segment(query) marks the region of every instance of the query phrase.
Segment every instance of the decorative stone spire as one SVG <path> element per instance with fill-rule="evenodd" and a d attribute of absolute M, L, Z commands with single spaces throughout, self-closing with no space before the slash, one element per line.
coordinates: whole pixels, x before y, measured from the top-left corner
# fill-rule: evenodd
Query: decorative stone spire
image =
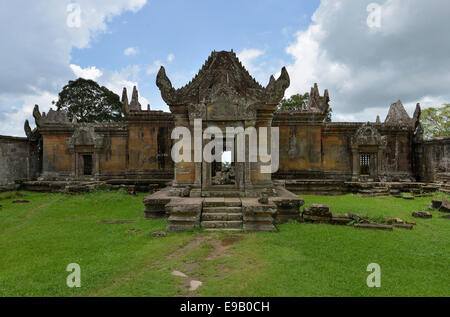
<path fill-rule="evenodd" d="M 30 139 L 32 135 L 32 131 L 28 120 L 26 120 L 24 126 L 25 133 L 28 139 Z"/>
<path fill-rule="evenodd" d="M 411 119 L 405 109 L 401 101 L 399 99 L 397 102 L 392 104 L 390 107 L 390 109 L 385 121 L 385 124 L 392 125 L 403 125 L 407 126 L 411 124 Z"/>
<path fill-rule="evenodd" d="M 132 98 L 131 101 L 129 105 L 129 109 L 132 110 L 141 110 L 141 106 L 139 102 L 138 90 L 137 89 L 135 85 L 133 88 Z"/>
<path fill-rule="evenodd" d="M 415 129 L 417 128 L 420 122 L 421 112 L 421 108 L 420 103 L 417 103 L 416 107 L 412 121 L 412 124 Z"/>
<path fill-rule="evenodd" d="M 381 124 L 381 120 L 379 115 L 377 115 L 376 122 L 377 124 Z"/>
<path fill-rule="evenodd" d="M 328 111 L 329 107 L 329 100 L 330 102 L 329 94 L 328 90 L 325 90 L 323 98 L 320 95 L 319 89 L 317 83 L 313 84 L 315 85 L 311 89 L 309 98 L 308 103 L 308 109 L 316 109 L 320 110 L 324 114 Z"/>

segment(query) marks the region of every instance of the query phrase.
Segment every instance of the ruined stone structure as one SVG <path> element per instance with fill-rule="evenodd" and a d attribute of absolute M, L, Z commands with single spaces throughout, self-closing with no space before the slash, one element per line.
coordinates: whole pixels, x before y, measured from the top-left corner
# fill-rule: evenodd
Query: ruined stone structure
<path fill-rule="evenodd" d="M 278 79 L 272 77 L 266 87 L 260 86 L 241 64 L 235 53 L 231 52 L 213 52 L 193 80 L 179 90 L 173 87 L 163 67 L 159 72 L 156 83 L 171 113 L 142 108 L 138 100 L 138 91 L 134 88 L 130 102 L 125 88 L 122 97 L 125 119 L 124 123 L 84 123 L 70 122 L 65 112 L 52 110 L 41 114 L 37 105 L 33 111 L 36 127 L 33 131 L 28 122 L 24 123 L 27 138 L 0 137 L 0 185 L 23 181 L 27 188 L 32 188 L 33 182 L 82 181 L 104 181 L 109 183 L 134 185 L 145 190 L 149 184 L 163 185 L 172 182 L 170 187 L 146 200 L 147 217 L 155 217 L 170 214 L 173 230 L 201 225 L 217 227 L 216 219 L 223 219 L 223 226 L 239 226 L 243 223 L 247 228 L 273 230 L 273 224 L 297 217 L 300 200 L 285 189 L 297 192 L 341 193 L 356 190 L 364 183 L 386 184 L 391 183 L 448 182 L 450 178 L 450 139 L 446 138 L 424 141 L 419 105 L 411 119 L 400 101 L 393 103 L 383 124 L 378 116 L 376 122 L 358 123 L 324 122 L 329 106 L 330 97 L 326 89 L 322 97 L 317 84 L 312 88 L 308 105 L 300 111 L 277 111 L 277 106 L 290 82 L 288 72 L 283 68 Z M 202 119 L 201 133 L 214 126 L 224 132 L 225 127 L 244 128 L 279 127 L 279 169 L 275 174 L 260 173 L 261 162 L 236 162 L 227 169 L 221 169 L 221 162 L 173 162 L 170 153 L 175 140 L 170 139 L 174 127 L 185 127 L 194 134 L 195 119 Z M 231 140 L 223 139 L 224 150 L 231 151 L 234 159 L 237 151 Z M 228 210 L 239 212 L 223 213 Z"/>

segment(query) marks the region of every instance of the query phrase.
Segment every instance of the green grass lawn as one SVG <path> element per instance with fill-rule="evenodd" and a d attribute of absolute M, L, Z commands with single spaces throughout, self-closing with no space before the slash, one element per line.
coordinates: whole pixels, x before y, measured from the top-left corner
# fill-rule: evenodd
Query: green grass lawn
<path fill-rule="evenodd" d="M 450 220 L 442 218 L 443 213 L 433 211 L 433 220 L 415 219 L 411 216 L 412 211 L 426 210 L 432 198 L 417 198 L 412 201 L 394 198 L 362 198 L 352 195 L 334 197 L 303 195 L 307 206 L 313 203 L 328 204 L 334 213 L 355 212 L 374 217 L 397 217 L 418 222 L 413 231 L 397 229 L 392 232 L 366 230 L 343 226 L 290 223 L 279 226 L 280 233 L 251 233 L 231 234 L 196 231 L 168 235 L 163 238 L 152 237 L 150 232 L 166 229 L 166 220 L 143 220 L 143 195 L 129 196 L 120 192 L 100 192 L 82 195 L 49 194 L 21 192 L 30 204 L 13 204 L 12 192 L 0 194 L 0 269 L 0 296 L 407 296 L 450 296 Z M 78 263 L 81 267 L 82 287 L 72 289 L 66 286 L 66 268 L 69 263 Z M 371 263 L 378 263 L 381 267 L 381 288 L 368 288 L 366 266 Z M 188 285 L 191 278 L 205 283 L 196 291 L 190 293 Z M 101 220 L 136 220 L 136 223 L 116 224 L 97 223 Z M 173 269 L 187 273 L 188 278 L 171 276 Z"/>

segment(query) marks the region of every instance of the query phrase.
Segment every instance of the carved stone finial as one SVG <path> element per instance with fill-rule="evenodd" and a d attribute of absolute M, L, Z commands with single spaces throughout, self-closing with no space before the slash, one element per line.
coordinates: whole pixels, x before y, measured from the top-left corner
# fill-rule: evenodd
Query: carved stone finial
<path fill-rule="evenodd" d="M 39 106 L 36 104 L 33 111 L 33 116 L 35 120 L 35 122 L 37 127 L 40 127 L 40 121 L 42 117 L 40 112 L 39 110 Z"/>
<path fill-rule="evenodd" d="M 270 78 L 269 83 L 265 89 L 267 96 L 267 103 L 270 104 L 272 103 L 277 105 L 284 96 L 286 90 L 290 85 L 290 78 L 288 72 L 284 66 L 281 71 L 281 76 L 277 79 L 272 75 Z"/>
<path fill-rule="evenodd" d="M 162 65 L 157 76 L 156 83 L 161 92 L 162 97 L 165 102 L 170 105 L 174 101 L 176 97 L 175 94 L 175 90 L 172 85 L 171 81 L 169 79 L 166 74 L 165 69 Z"/>
<path fill-rule="evenodd" d="M 412 121 L 413 126 L 416 130 L 420 122 L 421 112 L 421 108 L 420 103 L 417 103 L 416 107 Z"/>
<path fill-rule="evenodd" d="M 132 110 L 141 110 L 141 106 L 139 102 L 139 98 L 138 91 L 135 85 L 133 88 L 132 98 L 131 101 L 129 105 L 129 109 Z"/>
<path fill-rule="evenodd" d="M 323 113 L 324 114 L 328 111 L 329 107 L 329 102 L 330 100 L 328 90 L 325 90 L 323 98 L 320 95 L 319 89 L 317 83 L 315 83 L 313 88 L 312 86 L 309 97 L 308 104 L 308 109 L 316 109 Z"/>
<path fill-rule="evenodd" d="M 30 139 L 32 135 L 32 131 L 28 120 L 26 120 L 24 124 L 24 127 L 25 133 L 28 139 Z"/>
<path fill-rule="evenodd" d="M 127 88 L 125 87 L 124 86 L 123 90 L 121 102 L 122 102 L 124 113 L 128 113 L 129 111 L 129 105 L 127 92 Z"/>

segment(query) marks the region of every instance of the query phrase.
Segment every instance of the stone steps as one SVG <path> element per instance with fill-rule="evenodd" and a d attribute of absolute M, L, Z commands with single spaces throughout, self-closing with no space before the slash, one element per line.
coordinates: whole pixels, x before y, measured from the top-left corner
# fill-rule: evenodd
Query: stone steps
<path fill-rule="evenodd" d="M 210 197 L 214 198 L 215 197 L 229 197 L 227 198 L 236 197 L 240 197 L 241 193 L 240 191 L 222 190 L 218 191 L 202 191 L 202 197 Z"/>
<path fill-rule="evenodd" d="M 242 221 L 202 221 L 201 224 L 202 227 L 208 229 L 239 229 L 242 227 L 243 223 Z"/>
<path fill-rule="evenodd" d="M 203 213 L 202 216 L 202 220 L 205 221 L 242 221 L 242 213 Z"/>
<path fill-rule="evenodd" d="M 203 214 L 216 213 L 241 213 L 242 209 L 241 207 L 231 207 L 224 206 L 220 207 L 203 207 Z"/>
<path fill-rule="evenodd" d="M 230 228 L 223 228 L 219 229 L 215 228 L 208 228 L 210 229 L 205 229 L 205 231 L 210 232 L 240 232 L 244 231 L 242 229 Z"/>
<path fill-rule="evenodd" d="M 367 187 L 363 189 L 359 189 L 358 192 L 359 195 L 363 197 L 376 197 L 389 196 L 390 194 L 389 189 L 386 187 L 380 187 L 376 186 L 374 187 Z"/>
<path fill-rule="evenodd" d="M 242 203 L 240 199 L 238 198 L 233 199 L 233 198 L 228 199 L 222 198 L 206 198 L 203 202 L 203 207 L 241 207 Z"/>
<path fill-rule="evenodd" d="M 201 226 L 207 230 L 222 231 L 238 231 L 242 230 L 243 223 L 242 206 L 242 201 L 238 198 L 206 198 L 203 202 L 203 206 L 201 220 Z"/>

